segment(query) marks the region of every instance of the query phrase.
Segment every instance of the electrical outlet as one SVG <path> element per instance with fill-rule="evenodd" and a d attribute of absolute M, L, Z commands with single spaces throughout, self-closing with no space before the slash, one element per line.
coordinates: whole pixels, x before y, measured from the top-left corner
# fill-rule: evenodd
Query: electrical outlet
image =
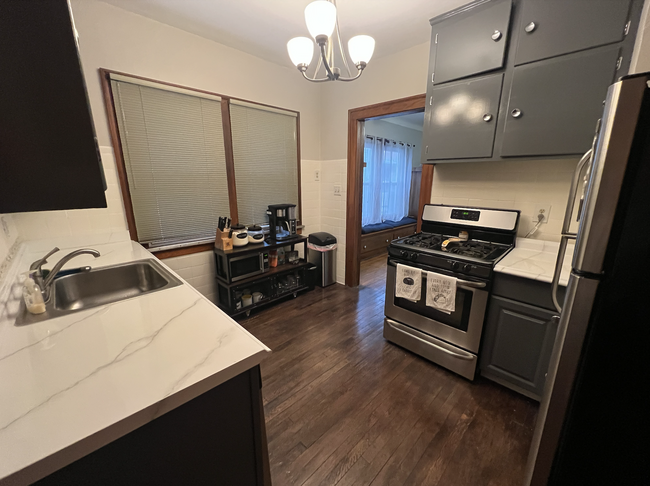
<path fill-rule="evenodd" d="M 334 187 L 334 195 L 337 196 L 341 196 L 341 185 L 339 184 L 335 184 Z"/>
<path fill-rule="evenodd" d="M 542 219 L 542 224 L 547 224 L 550 216 L 551 206 L 550 204 L 538 203 L 535 207 L 532 218 L 532 223 L 536 223 L 540 220 L 538 218 L 541 213 L 544 217 L 543 221 Z"/>
<path fill-rule="evenodd" d="M 314 173 L 314 181 L 319 182 L 320 182 L 320 170 L 315 170 Z"/>

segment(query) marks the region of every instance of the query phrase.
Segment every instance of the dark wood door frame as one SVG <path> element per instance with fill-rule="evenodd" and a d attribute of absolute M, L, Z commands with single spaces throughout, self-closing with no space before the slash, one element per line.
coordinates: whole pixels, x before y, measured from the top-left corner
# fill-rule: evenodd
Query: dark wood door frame
<path fill-rule="evenodd" d="M 368 118 L 397 116 L 422 111 L 425 106 L 426 95 L 422 94 L 357 108 L 350 109 L 348 115 L 348 143 L 346 225 L 346 256 L 345 285 L 353 287 L 358 286 L 360 278 L 361 226 L 362 196 L 363 133 L 364 121 Z M 433 165 L 423 165 L 418 217 L 418 232 L 421 226 L 421 217 L 423 205 L 430 201 L 433 176 Z"/>

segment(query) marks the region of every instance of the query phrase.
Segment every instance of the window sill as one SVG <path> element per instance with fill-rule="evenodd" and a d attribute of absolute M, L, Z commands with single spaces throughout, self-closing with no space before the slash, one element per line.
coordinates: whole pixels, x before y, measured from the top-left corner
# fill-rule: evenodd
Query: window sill
<path fill-rule="evenodd" d="M 156 251 L 154 250 L 151 252 L 159 259 L 163 259 L 177 257 L 201 252 L 210 251 L 214 248 L 214 243 L 212 242 L 210 243 L 205 243 L 173 249 Z"/>

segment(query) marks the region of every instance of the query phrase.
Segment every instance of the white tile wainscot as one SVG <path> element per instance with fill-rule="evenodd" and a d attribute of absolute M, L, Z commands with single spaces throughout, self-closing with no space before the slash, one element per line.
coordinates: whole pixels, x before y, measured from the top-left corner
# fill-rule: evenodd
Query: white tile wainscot
<path fill-rule="evenodd" d="M 56 245 L 62 250 L 49 259 L 52 265 L 71 250 L 83 247 L 95 248 L 103 255 L 97 260 L 86 254 L 71 261 L 67 268 L 88 264 L 94 268 L 154 257 L 140 245 L 129 240 L 127 231 L 112 234 L 56 238 L 25 243 L 0 288 L 0 370 L 0 483 L 30 483 L 80 458 L 257 365 L 271 351 L 193 288 L 187 284 L 21 327 L 14 326 L 20 299 L 18 274 Z"/>
<path fill-rule="evenodd" d="M 557 256 L 559 249 L 559 243 L 554 241 L 534 240 L 522 238 L 517 238 L 515 248 L 495 265 L 495 271 L 535 280 L 551 283 L 553 278 Z M 570 243 L 567 248 L 559 283 L 564 286 L 568 284 L 575 243 Z"/>

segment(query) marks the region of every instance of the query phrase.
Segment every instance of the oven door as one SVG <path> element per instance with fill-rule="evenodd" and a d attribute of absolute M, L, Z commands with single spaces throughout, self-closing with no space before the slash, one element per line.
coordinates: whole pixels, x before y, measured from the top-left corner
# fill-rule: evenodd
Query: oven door
<path fill-rule="evenodd" d="M 254 253 L 241 256 L 229 258 L 230 281 L 235 282 L 264 272 L 264 268 L 263 253 Z"/>
<path fill-rule="evenodd" d="M 420 300 L 415 302 L 395 297 L 396 263 L 400 263 L 428 271 L 433 271 L 433 269 L 396 260 L 389 259 L 387 278 L 385 305 L 385 316 L 400 322 L 429 335 L 476 354 L 478 353 L 487 303 L 488 298 L 487 281 L 458 279 L 455 306 L 455 311 L 449 314 L 440 311 L 426 305 L 426 273 L 422 273 L 422 288 Z M 438 272 L 447 275 L 456 276 L 445 272 Z"/>

